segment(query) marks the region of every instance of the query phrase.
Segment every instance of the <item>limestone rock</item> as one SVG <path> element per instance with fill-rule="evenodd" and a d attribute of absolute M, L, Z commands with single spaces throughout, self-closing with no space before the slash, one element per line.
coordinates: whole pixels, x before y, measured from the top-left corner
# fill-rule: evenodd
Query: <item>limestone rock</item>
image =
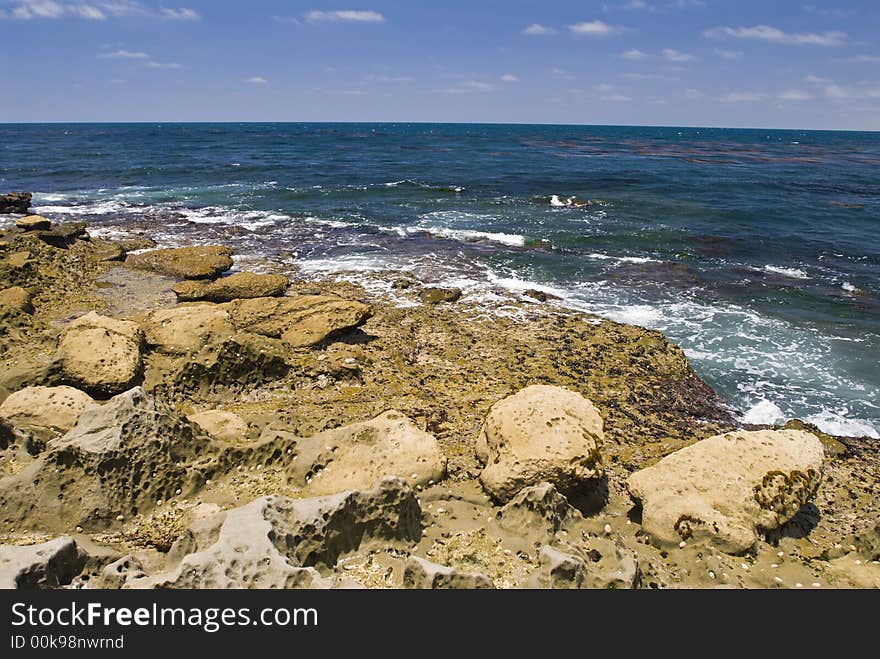
<path fill-rule="evenodd" d="M 100 579 L 100 587 L 106 589 L 122 589 L 129 581 L 142 578 L 146 576 L 141 563 L 135 556 L 128 554 L 105 566 L 101 572 Z"/>
<path fill-rule="evenodd" d="M 18 219 L 14 224 L 19 228 L 28 231 L 49 230 L 52 224 L 50 220 L 40 215 L 28 215 Z"/>
<path fill-rule="evenodd" d="M 322 565 L 332 568 L 342 554 L 379 545 L 404 548 L 421 538 L 420 509 L 413 490 L 399 479 L 386 479 L 369 491 L 351 491 L 325 497 L 306 499 L 293 499 L 277 496 L 261 497 L 244 506 L 226 512 L 216 534 L 210 534 L 211 544 L 185 556 L 176 568 L 149 578 L 128 583 L 128 587 L 149 588 L 330 588 L 333 580 L 322 578 L 313 566 Z"/>
<path fill-rule="evenodd" d="M 820 482 L 824 449 L 819 439 L 810 432 L 795 430 L 765 430 L 749 432 L 738 431 L 712 437 L 670 454 L 652 466 L 632 474 L 626 482 L 630 494 L 642 504 L 642 524 L 645 531 L 661 546 L 675 546 L 683 539 L 708 540 L 720 550 L 735 554 L 744 552 L 753 547 L 761 533 L 776 529 L 794 516 L 813 495 Z"/>
<path fill-rule="evenodd" d="M 33 434 L 43 439 L 48 439 L 65 433 L 75 426 L 83 410 L 93 402 L 92 398 L 80 390 L 66 386 L 52 387 L 36 386 L 25 388 L 10 395 L 0 406 L 0 417 L 11 423 L 16 429 Z"/>
<path fill-rule="evenodd" d="M 421 301 L 426 304 L 438 304 L 446 302 L 454 302 L 460 299 L 462 294 L 462 290 L 458 288 L 448 288 L 426 287 L 421 290 L 419 294 Z"/>
<path fill-rule="evenodd" d="M 159 249 L 128 256 L 126 264 L 133 268 L 151 271 L 161 274 L 182 279 L 213 279 L 232 267 L 233 262 L 231 256 L 233 252 L 231 248 L 220 246 L 197 246 L 190 247 Z"/>
<path fill-rule="evenodd" d="M 591 536 L 585 539 L 585 546 L 563 545 L 564 551 L 548 546 L 542 547 L 539 553 L 538 585 L 543 588 L 560 589 L 630 589 L 636 587 L 639 581 L 639 569 L 637 560 L 633 554 L 610 539 Z"/>
<path fill-rule="evenodd" d="M 293 480 L 310 495 L 330 494 L 347 490 L 368 488 L 384 477 L 395 476 L 402 478 L 412 487 L 440 481 L 445 474 L 446 460 L 436 440 L 432 435 L 417 428 L 408 418 L 396 411 L 389 411 L 369 421 L 348 425 L 296 440 L 297 460 L 291 463 Z"/>
<path fill-rule="evenodd" d="M 268 297 L 233 301 L 220 306 L 228 311 L 237 329 L 280 339 L 292 347 L 305 347 L 321 342 L 334 332 L 359 326 L 371 316 L 371 310 L 367 305 L 354 301 L 332 296 L 318 295 L 304 295 L 293 297 L 276 298 Z"/>
<path fill-rule="evenodd" d="M 39 239 L 48 244 L 61 249 L 67 248 L 78 239 L 88 239 L 88 235 L 86 231 L 86 224 L 82 222 L 66 223 L 57 225 L 46 231 L 39 231 L 37 235 Z"/>
<path fill-rule="evenodd" d="M 199 392 L 206 395 L 216 388 L 235 389 L 283 378 L 291 369 L 287 360 L 288 350 L 281 341 L 246 332 L 242 332 L 223 340 L 208 344 L 199 351 L 191 354 L 189 358 L 171 377 L 171 387 L 180 392 Z"/>
<path fill-rule="evenodd" d="M 69 537 L 61 537 L 41 544 L 26 546 L 0 545 L 0 589 L 46 589 L 68 584 L 80 573 L 87 559 L 87 555 L 78 548 L 75 541 Z"/>
<path fill-rule="evenodd" d="M 234 413 L 217 410 L 212 410 L 189 415 L 186 419 L 194 424 L 216 439 L 231 443 L 241 442 L 247 434 L 248 426 L 241 417 Z"/>
<path fill-rule="evenodd" d="M 62 333 L 59 343 L 57 360 L 66 379 L 88 392 L 97 395 L 112 395 L 127 389 L 141 373 L 142 364 L 140 351 L 143 335 L 136 323 L 105 317 L 92 311 L 69 324 Z"/>
<path fill-rule="evenodd" d="M 551 484 L 544 482 L 537 485 L 524 488 L 502 508 L 498 515 L 499 525 L 508 530 L 523 535 L 534 533 L 539 529 L 543 529 L 546 541 L 550 539 L 562 528 L 564 523 L 581 518 L 581 514 Z"/>
<path fill-rule="evenodd" d="M 603 420 L 591 402 L 578 393 L 559 387 L 543 385 L 533 385 L 493 405 L 488 414 L 477 441 L 477 455 L 486 465 L 479 478 L 488 493 L 500 502 L 507 502 L 523 488 L 546 480 L 564 494 L 576 491 L 605 474 L 601 462 L 600 445 L 603 438 Z"/>
<path fill-rule="evenodd" d="M 209 458 L 203 442 L 194 441 L 190 426 L 181 420 L 169 409 L 159 404 L 137 386 L 103 404 L 90 404 L 82 412 L 76 425 L 66 435 L 50 441 L 37 459 L 17 473 L 0 478 L 0 527 L 10 528 L 28 524 L 29 528 L 53 531 L 72 531 L 76 526 L 100 530 L 108 528 L 121 516 L 125 518 L 151 510 L 159 499 L 167 500 L 173 497 L 177 489 L 189 490 L 194 482 L 202 482 L 187 466 L 200 452 L 203 459 Z"/>
<path fill-rule="evenodd" d="M 494 585 L 490 578 L 483 574 L 462 572 L 456 569 L 439 565 L 415 556 L 410 556 L 406 562 L 403 580 L 404 588 L 413 589 L 493 589 Z"/>
<path fill-rule="evenodd" d="M 25 288 L 18 286 L 15 286 L 0 290 L 0 306 L 4 306 L 20 312 L 31 313 L 34 311 L 31 300 L 31 295 Z"/>
<path fill-rule="evenodd" d="M 289 279 L 283 275 L 273 274 L 257 274 L 249 272 L 240 272 L 211 282 L 191 281 L 180 282 L 171 287 L 180 302 L 193 301 L 226 302 L 238 299 L 245 299 L 280 296 L 286 291 L 290 284 Z"/>
<path fill-rule="evenodd" d="M 235 333 L 229 314 L 215 305 L 205 304 L 157 310 L 148 314 L 141 326 L 147 344 L 160 352 L 175 354 L 182 354 L 197 351 L 207 344 L 230 337 Z"/>
<path fill-rule="evenodd" d="M 91 242 L 92 252 L 95 258 L 99 261 L 111 262 L 112 261 L 124 261 L 126 256 L 126 251 L 120 243 L 104 240 L 93 240 Z"/>
<path fill-rule="evenodd" d="M 23 214 L 27 213 L 32 201 L 32 194 L 25 192 L 13 192 L 0 195 L 0 214 Z"/>

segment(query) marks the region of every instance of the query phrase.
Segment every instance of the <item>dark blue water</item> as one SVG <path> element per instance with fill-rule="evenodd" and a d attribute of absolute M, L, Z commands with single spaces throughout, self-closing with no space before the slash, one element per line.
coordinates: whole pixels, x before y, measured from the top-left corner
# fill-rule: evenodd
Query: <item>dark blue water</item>
<path fill-rule="evenodd" d="M 392 124 L 144 124 L 140 125 L 0 125 L 0 189 L 36 191 L 36 210 L 60 219 L 76 216 L 108 233 L 139 227 L 168 243 L 224 240 L 245 256 L 261 256 L 319 273 L 406 268 L 428 282 L 460 284 L 472 299 L 490 298 L 500 288 L 542 287 L 565 297 L 564 304 L 661 330 L 684 347 L 699 373 L 752 422 L 773 422 L 798 415 L 838 434 L 877 436 L 880 421 L 880 133 L 606 127 Z"/>

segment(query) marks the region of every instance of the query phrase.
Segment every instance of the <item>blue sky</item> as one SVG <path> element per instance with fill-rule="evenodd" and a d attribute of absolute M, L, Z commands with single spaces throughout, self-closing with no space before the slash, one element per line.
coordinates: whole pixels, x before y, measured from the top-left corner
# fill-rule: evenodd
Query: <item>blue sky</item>
<path fill-rule="evenodd" d="M 0 67 L 7 92 L 0 107 L 0 121 L 436 121 L 741 126 L 880 130 L 880 1 L 758 0 L 620 0 L 570 2 L 505 0 L 311 2 L 188 0 L 0 0 Z"/>

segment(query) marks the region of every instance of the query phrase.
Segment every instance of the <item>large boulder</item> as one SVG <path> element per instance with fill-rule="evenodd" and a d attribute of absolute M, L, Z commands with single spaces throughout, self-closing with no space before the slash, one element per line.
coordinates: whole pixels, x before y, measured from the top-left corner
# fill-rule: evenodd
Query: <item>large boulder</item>
<path fill-rule="evenodd" d="M 233 249 L 222 246 L 195 246 L 189 247 L 160 249 L 127 256 L 126 265 L 138 269 L 151 271 L 168 276 L 183 279 L 213 279 L 232 267 L 233 261 L 231 257 Z"/>
<path fill-rule="evenodd" d="M 604 475 L 599 447 L 603 438 L 603 421 L 594 405 L 578 393 L 559 387 L 543 385 L 533 385 L 493 405 L 489 412 L 477 440 L 477 456 L 486 466 L 479 477 L 484 489 L 499 502 L 507 502 L 525 487 L 547 481 L 564 494 L 579 491 Z"/>
<path fill-rule="evenodd" d="M 77 389 L 66 386 L 51 387 L 35 386 L 25 388 L 11 394 L 0 406 L 0 418 L 4 419 L 18 430 L 34 435 L 42 439 L 48 439 L 65 433 L 75 426 L 83 410 L 94 401 L 89 395 Z"/>
<path fill-rule="evenodd" d="M 289 279 L 283 275 L 275 274 L 257 274 L 249 272 L 240 272 L 211 282 L 195 281 L 189 280 L 180 282 L 171 287 L 180 302 L 196 301 L 226 302 L 238 299 L 245 299 L 280 296 L 286 291 L 290 284 Z"/>
<path fill-rule="evenodd" d="M 47 589 L 69 584 L 82 570 L 88 558 L 87 554 L 79 548 L 71 537 L 60 537 L 41 544 L 24 546 L 0 545 L 0 589 Z"/>
<path fill-rule="evenodd" d="M 174 569 L 145 579 L 129 580 L 125 586 L 131 588 L 329 588 L 332 582 L 320 576 L 314 566 L 334 567 L 340 557 L 350 552 L 381 546 L 402 549 L 410 546 L 421 538 L 420 508 L 413 490 L 400 479 L 386 479 L 370 490 L 346 492 L 330 496 L 307 499 L 293 499 L 277 496 L 262 497 L 246 505 L 218 515 L 212 521 L 214 528 L 196 530 L 189 538 L 195 545 Z"/>
<path fill-rule="evenodd" d="M 142 365 L 140 349 L 143 338 L 142 332 L 136 323 L 105 317 L 92 311 L 69 324 L 62 333 L 59 342 L 57 359 L 65 379 L 90 393 L 100 396 L 117 394 L 131 386 L 141 373 Z"/>
<path fill-rule="evenodd" d="M 77 222 L 73 223 L 65 223 L 57 225 L 46 231 L 39 231 L 37 235 L 42 241 L 55 247 L 63 249 L 68 247 L 79 239 L 88 240 L 89 238 L 86 229 L 86 224 L 82 222 Z"/>
<path fill-rule="evenodd" d="M 19 285 L 0 290 L 0 307 L 6 307 L 15 311 L 26 313 L 33 313 L 32 297 L 29 291 Z"/>
<path fill-rule="evenodd" d="M 220 305 L 229 312 L 237 329 L 280 339 L 292 347 L 305 347 L 319 343 L 335 332 L 358 326 L 371 317 L 371 310 L 367 305 L 354 301 L 332 296 L 316 295 L 303 295 L 294 297 L 274 298 L 259 298 L 239 300 Z"/>
<path fill-rule="evenodd" d="M 291 463 L 291 473 L 294 482 L 310 495 L 328 494 L 347 490 L 368 488 L 383 477 L 394 476 L 402 478 L 412 486 L 424 485 L 441 480 L 445 474 L 446 460 L 435 438 L 417 427 L 404 415 L 395 411 L 389 411 L 369 421 L 348 425 L 296 440 L 297 460 Z"/>
<path fill-rule="evenodd" d="M 230 337 L 235 333 L 229 314 L 224 310 L 212 304 L 199 305 L 157 310 L 149 313 L 141 325 L 146 343 L 161 353 L 182 354 L 197 351 L 207 344 Z"/>
<path fill-rule="evenodd" d="M 20 528 L 24 524 L 33 529 L 53 531 L 71 531 L 77 526 L 95 530 L 107 529 L 119 519 L 150 511 L 158 501 L 171 499 L 178 489 L 188 491 L 203 478 L 189 466 L 199 452 L 207 461 L 208 449 L 194 440 L 190 426 L 181 420 L 170 410 L 136 387 L 102 404 L 91 404 L 83 410 L 76 425 L 64 436 L 49 441 L 39 457 L 20 471 L 0 479 L 0 528 Z"/>
<path fill-rule="evenodd" d="M 201 429 L 213 438 L 229 443 L 238 443 L 244 440 L 248 431 L 248 426 L 240 416 L 234 413 L 220 410 L 211 410 L 192 414 L 187 416 L 188 421 Z"/>
<path fill-rule="evenodd" d="M 404 588 L 413 589 L 494 589 L 494 584 L 489 577 L 480 573 L 466 572 L 453 568 L 439 565 L 415 556 L 410 556 L 405 565 L 403 581 Z"/>
<path fill-rule="evenodd" d="M 642 527 L 657 544 L 667 547 L 677 545 L 683 540 L 708 541 L 719 550 L 734 554 L 745 552 L 754 546 L 761 533 L 776 529 L 794 516 L 813 495 L 820 481 L 824 454 L 820 440 L 812 433 L 795 430 L 765 430 L 749 432 L 738 431 L 712 437 L 668 455 L 654 465 L 632 474 L 626 482 L 631 496 L 642 504 Z"/>
<path fill-rule="evenodd" d="M 460 299 L 462 295 L 462 290 L 458 288 L 448 288 L 426 287 L 420 291 L 419 296 L 422 302 L 426 304 L 436 305 L 441 303 L 450 302 L 454 302 Z"/>
<path fill-rule="evenodd" d="M 15 226 L 26 231 L 34 231 L 49 230 L 52 224 L 50 220 L 40 215 L 28 215 L 15 221 Z"/>
<path fill-rule="evenodd" d="M 25 192 L 11 192 L 6 194 L 0 195 L 0 214 L 23 214 L 27 213 L 32 201 L 32 194 Z"/>

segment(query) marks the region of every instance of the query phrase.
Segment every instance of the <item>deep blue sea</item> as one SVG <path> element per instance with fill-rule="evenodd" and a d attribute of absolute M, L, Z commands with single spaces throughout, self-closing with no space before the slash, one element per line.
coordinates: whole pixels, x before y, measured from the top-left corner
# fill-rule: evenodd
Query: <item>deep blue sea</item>
<path fill-rule="evenodd" d="M 880 410 L 880 133 L 617 127 L 407 124 L 203 124 L 0 125 L 0 191 L 34 190 L 36 211 L 54 218 L 87 220 L 97 235 L 143 229 L 163 243 L 223 241 L 244 257 L 260 256 L 318 273 L 406 269 L 427 282 L 460 285 L 473 300 L 504 289 L 542 288 L 564 297 L 562 304 L 659 330 L 683 347 L 699 374 L 750 422 L 777 422 L 798 416 L 836 434 L 879 436 Z"/>

